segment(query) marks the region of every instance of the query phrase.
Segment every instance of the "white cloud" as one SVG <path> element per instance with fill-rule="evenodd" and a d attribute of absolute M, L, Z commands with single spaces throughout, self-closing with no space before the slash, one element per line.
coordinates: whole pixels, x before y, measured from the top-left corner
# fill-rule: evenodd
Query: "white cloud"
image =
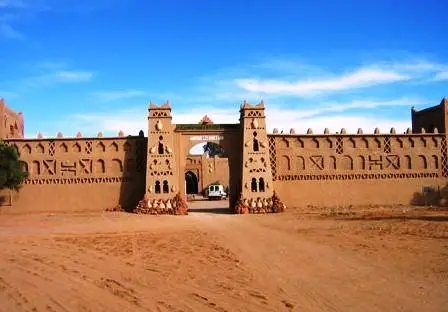
<path fill-rule="evenodd" d="M 115 101 L 120 100 L 138 97 L 148 96 L 147 92 L 140 90 L 132 89 L 128 89 L 126 90 L 119 90 L 101 91 L 95 92 L 94 95 L 98 100 L 105 102 Z"/>
<path fill-rule="evenodd" d="M 21 0 L 0 0 L 0 8 L 24 8 L 27 6 L 25 2 Z"/>
<path fill-rule="evenodd" d="M 398 99 L 390 100 L 354 100 L 350 102 L 344 102 L 340 103 L 336 102 L 328 102 L 323 104 L 319 106 L 314 110 L 306 112 L 313 115 L 334 112 L 341 112 L 349 110 L 360 109 L 370 109 L 384 107 L 393 107 L 406 106 L 408 107 L 426 104 L 428 101 L 418 98 L 413 98 L 403 97 Z"/>
<path fill-rule="evenodd" d="M 23 81 L 24 86 L 33 88 L 34 87 L 39 87 L 53 85 L 59 83 L 77 83 L 89 81 L 93 78 L 93 73 L 89 71 L 69 70 L 59 70 L 61 71 L 56 71 L 29 78 L 25 78 Z"/>
<path fill-rule="evenodd" d="M 87 113 L 70 116 L 70 132 L 75 133 L 81 129 L 89 135 L 95 135 L 100 131 L 109 135 L 117 135 L 121 129 L 127 135 L 137 135 L 141 129 L 147 135 L 147 127 L 146 108 L 116 111 L 112 113 Z M 209 108 L 196 108 L 189 112 L 173 112 L 173 123 L 198 123 L 204 115 L 204 111 L 209 111 Z M 236 123 L 239 119 L 238 110 L 215 110 L 211 113 L 206 113 L 211 119 L 220 123 Z"/>
<path fill-rule="evenodd" d="M 288 118 L 288 122 L 285 121 L 281 112 L 272 111 L 267 118 L 267 126 L 270 132 L 274 127 L 288 134 L 291 128 L 295 130 L 298 134 L 305 134 L 308 128 L 312 129 L 314 134 L 323 134 L 325 127 L 329 129 L 331 133 L 339 132 L 342 128 L 346 129 L 347 133 L 356 133 L 358 128 L 362 128 L 365 134 L 374 133 L 374 129 L 378 127 L 382 133 L 388 133 L 393 126 L 398 133 L 403 133 L 407 128 L 411 126 L 411 121 L 405 121 L 397 119 L 375 118 L 369 118 L 362 114 L 347 116 L 342 114 L 323 117 L 315 117 L 302 119 L 300 116 L 291 116 Z"/>
<path fill-rule="evenodd" d="M 390 66 L 392 68 L 399 70 L 411 71 L 416 72 L 430 72 L 435 71 L 439 69 L 444 65 L 439 64 L 430 62 L 425 60 L 417 60 L 419 61 L 404 63 L 395 63 Z"/>
<path fill-rule="evenodd" d="M 74 1 L 60 0 L 0 0 L 0 36 L 11 39 L 25 38 L 24 34 L 17 31 L 17 26 L 25 21 L 33 23 L 38 19 L 40 19 L 44 12 L 78 14 L 83 14 L 97 10 L 104 9 L 117 4 L 117 1 L 101 0 L 78 0 Z"/>
<path fill-rule="evenodd" d="M 24 35 L 18 31 L 9 24 L 5 23 L 1 23 L 3 24 L 0 24 L 0 35 L 7 38 L 14 39 L 23 39 L 24 37 Z"/>
<path fill-rule="evenodd" d="M 343 127 L 354 134 L 360 126 L 367 133 L 372 133 L 377 126 L 383 132 L 388 132 L 392 126 L 399 132 L 404 132 L 411 122 L 395 116 L 370 117 L 365 111 L 383 107 L 407 107 L 425 105 L 432 102 L 419 99 L 404 97 L 388 100 L 376 100 L 357 91 L 357 99 L 350 98 L 349 93 L 345 94 L 344 99 L 331 102 L 325 101 L 326 97 L 313 98 L 313 102 L 306 102 L 299 99 L 305 95 L 323 94 L 338 91 L 347 91 L 381 85 L 387 88 L 393 83 L 417 80 L 423 77 L 427 79 L 436 73 L 441 72 L 444 65 L 419 60 L 413 62 L 379 63 L 367 65 L 341 75 L 329 76 L 328 72 L 311 67 L 311 78 L 303 77 L 310 72 L 299 71 L 294 75 L 294 70 L 288 71 L 288 75 L 274 80 L 272 75 L 260 75 L 256 73 L 241 75 L 240 71 L 228 72 L 198 79 L 192 87 L 181 89 L 175 94 L 160 94 L 156 98 L 169 99 L 175 102 L 173 109 L 173 123 L 196 123 L 206 114 L 216 123 L 237 123 L 239 118 L 239 105 L 228 105 L 248 98 L 255 102 L 263 98 L 266 104 L 267 124 L 270 133 L 275 128 L 283 129 L 288 134 L 290 128 L 295 128 L 298 133 L 306 133 L 306 128 L 311 128 L 317 133 L 323 133 L 324 128 L 329 128 L 333 132 L 339 131 Z M 100 131 L 107 136 L 116 136 L 121 129 L 126 134 L 137 135 L 140 130 L 147 132 L 146 107 L 136 109 L 99 113 L 86 113 L 70 116 L 60 124 L 61 131 L 74 134 L 79 130 L 86 136 L 94 136 Z M 120 90 L 103 90 L 92 94 L 100 101 L 115 101 L 147 96 L 147 92 L 131 88 Z M 72 82 L 83 81 L 73 73 L 84 73 L 80 71 L 62 71 L 69 68 L 52 68 L 53 72 L 46 76 L 47 82 L 61 82 L 61 77 Z M 251 67 L 251 70 L 259 68 L 273 70 L 277 66 L 281 72 L 293 65 L 286 62 L 273 62 Z M 391 88 L 382 90 L 387 94 L 394 94 Z M 127 102 L 123 107 L 136 107 Z M 83 78 L 91 79 L 92 75 L 87 75 Z M 238 79 L 234 77 L 249 77 L 246 79 Z M 270 77 L 265 81 L 259 77 Z M 345 113 L 351 111 L 350 116 Z M 59 74 L 55 76 L 57 69 Z"/>
<path fill-rule="evenodd" d="M 435 74 L 434 79 L 436 81 L 441 81 L 448 80 L 448 71 L 441 71 L 443 72 L 439 72 Z"/>
<path fill-rule="evenodd" d="M 405 106 L 419 105 L 427 102 L 420 99 L 399 98 L 395 100 L 361 100 L 345 103 L 329 102 L 312 109 L 287 109 L 266 103 L 267 128 L 270 134 L 275 127 L 289 134 L 289 128 L 294 128 L 297 133 L 306 133 L 307 128 L 311 128 L 317 133 L 323 133 L 324 128 L 329 128 L 333 133 L 345 127 L 348 133 L 355 133 L 359 127 L 364 128 L 365 133 L 373 133 L 375 128 L 379 127 L 382 132 L 388 132 L 392 126 L 399 132 L 404 132 L 411 122 L 398 118 L 371 118 L 365 115 L 366 109 L 372 109 L 380 107 Z M 62 121 L 61 126 L 66 128 L 60 130 L 70 133 L 74 136 L 77 131 L 81 131 L 85 136 L 96 136 L 97 132 L 102 132 L 107 136 L 116 136 L 121 129 L 127 135 L 137 135 L 141 129 L 147 135 L 147 120 L 145 107 L 134 109 L 117 111 L 110 113 L 84 113 L 68 117 L 69 122 Z M 187 111 L 178 111 L 174 108 L 172 112 L 173 118 L 173 123 L 198 123 L 206 113 L 215 123 L 239 123 L 239 107 L 235 106 L 231 108 L 215 109 L 208 107 L 197 107 Z M 363 113 L 358 112 L 354 115 L 346 116 L 344 112 L 356 109 L 364 109 Z M 337 113 L 329 116 L 323 115 L 327 113 Z"/>
<path fill-rule="evenodd" d="M 353 72 L 336 77 L 331 78 L 302 80 L 293 82 L 280 80 L 237 79 L 235 81 L 238 87 L 251 92 L 270 94 L 277 94 L 279 93 L 304 96 L 324 92 L 330 92 L 362 88 L 411 79 L 411 77 L 391 70 L 384 70 L 372 68 L 362 68 Z"/>
<path fill-rule="evenodd" d="M 18 95 L 18 94 L 14 92 L 4 90 L 0 90 L 0 99 L 5 99 L 5 100 L 19 96 Z"/>
<path fill-rule="evenodd" d="M 61 71 L 54 73 L 54 77 L 59 81 L 66 82 L 78 82 L 87 81 L 91 79 L 93 75 L 93 73 L 92 72 L 84 71 Z"/>
<path fill-rule="evenodd" d="M 59 70 L 63 68 L 67 68 L 67 63 L 63 61 L 50 60 L 46 60 L 38 63 L 36 65 L 37 68 L 48 70 Z"/>

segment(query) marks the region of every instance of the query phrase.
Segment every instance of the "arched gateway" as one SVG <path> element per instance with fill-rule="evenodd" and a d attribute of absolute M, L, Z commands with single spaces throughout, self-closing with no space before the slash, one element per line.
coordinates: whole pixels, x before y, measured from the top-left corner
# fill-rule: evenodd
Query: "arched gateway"
<path fill-rule="evenodd" d="M 178 192 L 185 199 L 186 195 L 185 186 L 186 159 L 190 149 L 199 143 L 213 142 L 219 144 L 227 153 L 229 165 L 229 177 L 230 205 L 235 211 L 244 213 L 248 207 L 255 208 L 261 208 L 265 211 L 270 211 L 267 206 L 272 205 L 273 189 L 269 147 L 265 123 L 264 106 L 263 102 L 254 106 L 244 102 L 240 109 L 240 119 L 238 124 L 214 124 L 210 123 L 188 124 L 172 124 L 171 105 L 168 102 L 160 106 L 150 103 L 148 122 L 148 151 L 146 181 L 146 199 L 155 203 L 172 201 Z M 254 211 L 258 209 L 248 209 Z"/>
<path fill-rule="evenodd" d="M 186 193 L 187 195 L 194 194 L 198 194 L 199 190 L 198 183 L 198 175 L 190 170 L 185 173 L 185 187 Z"/>

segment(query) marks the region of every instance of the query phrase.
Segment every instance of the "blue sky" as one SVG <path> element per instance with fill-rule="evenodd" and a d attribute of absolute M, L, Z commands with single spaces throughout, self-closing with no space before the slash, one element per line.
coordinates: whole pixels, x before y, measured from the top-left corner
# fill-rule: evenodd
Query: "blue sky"
<path fill-rule="evenodd" d="M 305 133 L 310 126 L 317 134 L 327 127 L 334 133 L 344 127 L 351 133 L 361 126 L 367 134 L 378 126 L 382 132 L 388 132 L 391 127 L 403 132 L 410 124 L 410 108 L 414 105 L 418 109 L 438 104 L 443 97 L 448 95 L 448 28 L 444 14 L 448 8 L 446 1 L 387 0 L 303 1 L 187 0 L 183 1 L 155 0 L 0 0 L 0 95 L 12 109 L 24 112 L 26 137 L 35 137 L 39 131 L 48 138 L 60 131 L 67 137 L 74 136 L 79 131 L 90 137 L 101 131 L 106 135 L 116 135 L 120 129 L 127 134 L 137 134 L 140 129 L 146 130 L 147 107 L 150 99 L 158 103 L 170 100 L 173 107 L 174 122 L 197 122 L 206 113 L 216 122 L 236 122 L 241 101 L 257 102 L 262 98 L 265 103 L 269 131 L 276 127 L 287 132 L 294 127 L 297 133 Z"/>

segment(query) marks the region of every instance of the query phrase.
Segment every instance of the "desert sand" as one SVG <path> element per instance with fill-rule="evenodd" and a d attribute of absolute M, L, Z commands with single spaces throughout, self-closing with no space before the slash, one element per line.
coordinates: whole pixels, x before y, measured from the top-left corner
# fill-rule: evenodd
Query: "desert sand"
<path fill-rule="evenodd" d="M 186 216 L 153 216 L 122 213 L 0 215 L 0 311 L 282 311 L 448 311 L 448 211 L 396 207 L 390 208 L 342 209 L 328 209 L 310 208 L 272 215 L 227 215 L 225 209 L 196 209 Z M 192 207 L 205 208 L 226 206 L 225 202 L 205 202 L 195 202 Z"/>

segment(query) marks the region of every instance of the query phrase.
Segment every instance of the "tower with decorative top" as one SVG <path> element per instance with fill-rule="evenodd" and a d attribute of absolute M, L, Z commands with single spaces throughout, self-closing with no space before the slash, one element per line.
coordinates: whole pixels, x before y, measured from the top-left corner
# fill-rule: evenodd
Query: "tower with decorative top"
<path fill-rule="evenodd" d="M 174 152 L 174 125 L 172 124 L 171 107 L 168 101 L 160 106 L 156 106 L 151 102 L 149 107 L 148 126 L 147 168 L 146 177 L 146 187 L 145 198 L 147 206 L 142 208 L 147 212 L 170 213 L 174 213 L 175 208 L 174 199 L 179 190 L 178 183 L 179 179 L 178 174 L 178 169 L 175 161 Z"/>
<path fill-rule="evenodd" d="M 248 211 L 253 213 L 262 212 L 272 212 L 273 198 L 274 194 L 268 140 L 265 117 L 265 107 L 263 101 L 256 105 L 252 105 L 245 101 L 240 108 L 240 124 L 242 131 L 242 183 L 241 197 L 238 204 L 246 207 Z M 238 213 L 246 213 L 243 211 L 235 211 Z"/>

